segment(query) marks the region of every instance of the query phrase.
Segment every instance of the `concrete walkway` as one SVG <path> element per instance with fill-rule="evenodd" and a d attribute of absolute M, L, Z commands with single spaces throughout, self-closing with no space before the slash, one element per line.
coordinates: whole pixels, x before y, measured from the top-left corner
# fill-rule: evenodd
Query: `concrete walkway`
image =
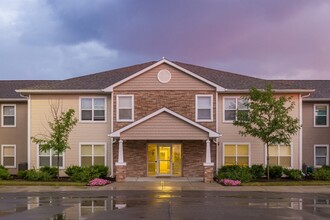
<path fill-rule="evenodd" d="M 126 182 L 119 183 L 115 182 L 105 186 L 96 187 L 86 186 L 77 187 L 75 186 L 61 186 L 57 187 L 51 186 L 0 186 L 0 193 L 32 192 L 40 192 L 73 191 L 84 191 L 89 190 L 94 191 L 110 190 L 108 191 L 138 190 L 171 192 L 174 191 L 238 191 L 246 192 L 250 191 L 261 192 L 277 192 L 300 193 L 323 193 L 330 194 L 330 186 L 246 186 L 226 187 L 216 183 L 203 183 L 201 179 L 195 178 L 186 178 L 181 178 L 151 178 L 128 178 Z"/>

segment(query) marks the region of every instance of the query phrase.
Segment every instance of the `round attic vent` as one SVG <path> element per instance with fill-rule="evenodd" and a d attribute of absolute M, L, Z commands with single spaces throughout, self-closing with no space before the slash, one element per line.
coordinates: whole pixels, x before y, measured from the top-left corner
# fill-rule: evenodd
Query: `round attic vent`
<path fill-rule="evenodd" d="M 159 82 L 164 83 L 166 83 L 170 81 L 171 79 L 171 74 L 168 70 L 164 69 L 163 69 L 159 71 L 157 77 L 159 81 Z"/>

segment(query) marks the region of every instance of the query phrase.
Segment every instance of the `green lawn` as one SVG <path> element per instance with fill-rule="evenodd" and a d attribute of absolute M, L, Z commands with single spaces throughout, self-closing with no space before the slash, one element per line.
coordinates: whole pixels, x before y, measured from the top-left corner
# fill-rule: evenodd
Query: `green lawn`
<path fill-rule="evenodd" d="M 312 180 L 309 180 L 305 181 L 272 181 L 266 182 L 268 181 L 256 182 L 242 183 L 242 186 L 312 186 L 325 185 L 329 185 L 330 187 L 330 181 L 324 181 Z"/>
<path fill-rule="evenodd" d="M 74 182 L 48 181 L 35 181 L 17 180 L 0 180 L 0 187 L 1 185 L 4 186 L 84 186 L 87 184 L 85 183 L 78 182 Z"/>

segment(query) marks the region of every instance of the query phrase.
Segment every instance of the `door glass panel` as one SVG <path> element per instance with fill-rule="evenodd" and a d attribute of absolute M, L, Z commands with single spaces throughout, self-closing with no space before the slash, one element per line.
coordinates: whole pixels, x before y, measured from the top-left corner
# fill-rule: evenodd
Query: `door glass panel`
<path fill-rule="evenodd" d="M 170 167 L 170 161 L 159 161 L 159 174 L 164 175 L 169 175 L 171 173 L 170 170 L 171 172 Z"/>
<path fill-rule="evenodd" d="M 158 162 L 159 170 L 158 174 L 163 175 L 170 175 L 171 173 L 171 147 L 169 146 L 159 146 L 158 149 Z"/>
<path fill-rule="evenodd" d="M 148 176 L 155 176 L 156 174 L 156 160 L 157 162 L 156 153 L 157 145 L 155 144 L 150 144 L 149 143 L 147 152 L 148 164 Z"/>
<path fill-rule="evenodd" d="M 172 175 L 175 176 L 180 176 L 182 175 L 181 170 L 182 170 L 181 163 L 182 165 L 181 160 L 182 156 L 181 151 L 181 144 L 173 144 L 172 147 Z"/>

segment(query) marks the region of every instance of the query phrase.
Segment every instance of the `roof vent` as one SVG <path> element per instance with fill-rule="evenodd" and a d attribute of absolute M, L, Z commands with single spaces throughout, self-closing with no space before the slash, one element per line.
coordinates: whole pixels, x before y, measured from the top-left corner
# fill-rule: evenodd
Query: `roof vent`
<path fill-rule="evenodd" d="M 164 83 L 166 83 L 170 81 L 171 79 L 171 75 L 170 71 L 167 70 L 167 69 L 163 69 L 159 71 L 157 77 L 159 81 L 159 82 Z"/>

